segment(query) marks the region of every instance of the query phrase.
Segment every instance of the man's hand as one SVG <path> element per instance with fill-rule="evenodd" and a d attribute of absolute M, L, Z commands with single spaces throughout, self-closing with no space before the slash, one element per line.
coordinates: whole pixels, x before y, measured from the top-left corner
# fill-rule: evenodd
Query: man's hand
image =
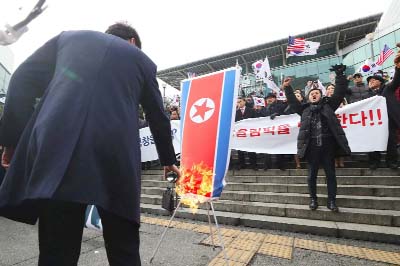
<path fill-rule="evenodd" d="M 277 117 L 275 116 L 279 116 L 279 114 L 278 113 L 274 113 L 270 115 L 270 119 L 273 120 Z"/>
<path fill-rule="evenodd" d="M 5 147 L 2 156 L 1 163 L 4 168 L 8 169 L 9 166 L 13 156 L 14 152 L 14 148 L 9 147 Z"/>
<path fill-rule="evenodd" d="M 168 171 L 169 172 L 175 172 L 177 175 L 177 180 L 179 180 L 181 176 L 181 173 L 178 167 L 174 164 L 169 166 L 164 166 L 164 179 L 166 179 Z"/>
<path fill-rule="evenodd" d="M 293 79 L 290 77 L 286 77 L 288 78 L 285 78 L 282 84 L 282 86 L 283 88 L 288 87 L 290 86 Z"/>

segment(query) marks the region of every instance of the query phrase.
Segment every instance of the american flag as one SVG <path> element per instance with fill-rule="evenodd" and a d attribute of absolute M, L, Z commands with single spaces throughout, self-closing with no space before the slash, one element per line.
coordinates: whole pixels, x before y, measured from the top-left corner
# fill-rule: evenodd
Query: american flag
<path fill-rule="evenodd" d="M 385 44 L 383 49 L 380 54 L 378 60 L 376 61 L 376 65 L 382 66 L 383 64 L 394 52 Z"/>
<path fill-rule="evenodd" d="M 291 36 L 289 36 L 288 44 L 287 49 L 287 53 L 294 52 L 292 51 L 299 52 L 303 52 L 305 48 L 305 39 L 303 38 L 295 38 Z"/>

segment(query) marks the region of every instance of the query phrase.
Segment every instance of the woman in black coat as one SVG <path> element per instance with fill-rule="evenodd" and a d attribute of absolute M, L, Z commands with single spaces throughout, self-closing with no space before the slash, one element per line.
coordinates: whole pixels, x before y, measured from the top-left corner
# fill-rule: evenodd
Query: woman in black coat
<path fill-rule="evenodd" d="M 290 85 L 291 78 L 285 79 L 283 85 L 288 102 L 292 109 L 301 116 L 301 124 L 297 144 L 299 158 L 306 158 L 308 163 L 309 173 L 307 178 L 310 196 L 310 209 L 315 211 L 318 207 L 317 198 L 316 181 L 320 163 L 322 164 L 327 178 L 328 196 L 328 200 L 327 207 L 333 211 L 338 211 L 336 204 L 336 196 L 337 186 L 335 168 L 335 156 L 342 156 L 351 154 L 345 134 L 334 112 L 340 105 L 344 98 L 347 87 L 347 81 L 344 72 L 346 66 L 342 65 L 336 65 L 331 70 L 336 72 L 336 88 L 332 97 L 322 97 L 322 91 L 316 86 L 311 88 L 307 95 L 308 102 L 303 104 L 297 100 Z"/>

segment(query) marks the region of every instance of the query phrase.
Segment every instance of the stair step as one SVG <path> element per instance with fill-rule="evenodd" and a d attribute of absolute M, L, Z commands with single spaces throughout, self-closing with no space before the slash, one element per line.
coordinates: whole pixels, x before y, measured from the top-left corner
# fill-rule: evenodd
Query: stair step
<path fill-rule="evenodd" d="M 309 205 L 309 194 L 289 193 L 261 192 L 233 191 L 224 190 L 221 196 L 221 200 L 245 201 L 256 202 L 282 203 L 287 204 L 292 204 Z M 337 195 L 337 204 L 344 207 L 351 208 L 373 209 L 386 210 L 395 210 L 400 211 L 400 197 L 383 197 L 365 196 L 343 195 Z M 326 205 L 327 201 L 327 195 L 318 194 L 318 200 L 320 205 Z"/>
<path fill-rule="evenodd" d="M 265 183 L 228 183 L 225 188 L 226 190 L 241 191 L 243 190 L 255 192 L 284 192 L 295 193 L 308 194 L 308 186 L 305 184 L 287 184 Z M 400 186 L 367 185 L 337 185 L 337 195 L 348 195 L 371 196 L 379 196 L 396 197 L 400 197 Z M 322 194 L 327 194 L 327 189 L 325 184 L 317 184 L 317 191 Z"/>
<path fill-rule="evenodd" d="M 307 176 L 228 176 L 226 179 L 227 184 L 236 184 L 240 183 L 247 184 L 267 184 L 286 185 L 307 184 Z M 388 186 L 386 187 L 395 186 L 400 186 L 400 176 L 337 176 L 337 185 L 351 185 Z M 142 186 L 159 186 L 164 187 L 169 183 L 161 178 L 152 178 L 152 176 L 142 176 Z M 323 175 L 317 178 L 317 184 L 326 184 L 326 179 Z"/>
<path fill-rule="evenodd" d="M 253 184 L 235 183 L 228 183 L 225 189 L 227 191 L 237 191 L 262 192 L 291 193 L 308 194 L 308 188 L 306 184 L 286 184 L 262 183 Z M 400 186 L 382 186 L 360 185 L 355 186 L 351 185 L 338 185 L 337 191 L 337 195 L 351 195 L 364 196 L 387 197 L 400 197 Z M 163 188 L 155 187 L 150 187 L 142 186 L 142 193 L 147 194 L 157 194 L 161 195 Z M 318 184 L 317 189 L 318 193 L 327 195 L 327 190 L 326 185 L 322 184 Z M 165 186 L 166 188 L 167 184 L 166 182 Z"/>
<path fill-rule="evenodd" d="M 307 205 L 308 207 L 309 201 L 309 194 L 290 193 L 262 192 L 234 191 L 224 190 L 221 196 L 221 200 L 225 200 L 253 202 L 277 203 Z M 400 211 L 400 197 L 384 197 L 366 196 L 344 195 L 337 195 L 337 205 L 348 208 L 374 209 L 383 210 L 393 210 Z M 318 194 L 318 200 L 320 205 L 326 205 L 327 201 L 327 195 Z M 149 196 L 154 195 L 161 197 L 163 189 L 154 188 L 156 189 L 150 191 L 154 194 L 141 194 Z"/>
<path fill-rule="evenodd" d="M 256 171 L 252 169 L 243 169 L 239 170 L 228 170 L 227 176 L 275 176 L 308 176 L 308 169 L 292 169 L 282 170 L 276 169 L 260 170 Z M 336 176 L 400 176 L 400 169 L 394 170 L 387 168 L 379 168 L 375 170 L 371 170 L 367 168 L 340 168 L 336 169 Z M 163 170 L 159 169 L 153 169 L 151 170 L 143 170 L 142 173 L 143 176 L 154 175 L 161 177 L 163 176 Z M 319 176 L 325 176 L 323 169 L 320 169 L 318 173 Z"/>
<path fill-rule="evenodd" d="M 315 211 L 311 211 L 307 205 L 289 204 L 275 203 L 234 201 L 224 200 L 220 200 L 214 203 L 216 210 L 221 211 L 240 213 L 285 217 L 318 220 L 369 224 L 373 225 L 396 226 L 400 226 L 400 211 L 386 210 L 361 209 L 355 208 L 345 208 L 340 206 L 340 213 L 335 213 L 326 208 L 326 206 L 321 204 L 319 208 Z M 154 196 L 142 195 L 141 202 L 146 203 L 161 205 L 161 196 Z"/>
<path fill-rule="evenodd" d="M 227 176 L 226 179 L 227 183 L 267 183 L 290 184 L 307 184 L 307 176 Z M 383 185 L 390 186 L 388 185 L 400 186 L 400 176 L 338 176 L 337 181 L 338 185 Z M 143 175 L 142 178 L 142 183 L 146 186 L 158 186 L 158 182 L 166 182 L 163 177 L 155 175 Z M 319 176 L 317 179 L 317 183 L 322 184 L 326 184 L 326 180 L 325 176 Z"/>
<path fill-rule="evenodd" d="M 240 225 L 251 227 L 303 233 L 307 233 L 326 236 L 340 237 L 389 243 L 400 244 L 400 227 L 369 225 L 354 223 L 348 223 L 319 220 L 314 220 L 294 218 L 249 214 L 242 214 L 233 212 L 215 211 L 219 224 Z M 176 213 L 176 217 L 208 222 L 207 211 L 200 209 L 194 215 L 189 208 L 180 208 Z M 145 204 L 141 203 L 141 212 L 160 215 L 170 215 L 170 213 L 159 206 L 161 205 Z"/>

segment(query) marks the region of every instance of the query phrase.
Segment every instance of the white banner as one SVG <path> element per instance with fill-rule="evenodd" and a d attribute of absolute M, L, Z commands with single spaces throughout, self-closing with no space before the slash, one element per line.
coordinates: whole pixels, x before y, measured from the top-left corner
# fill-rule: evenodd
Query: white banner
<path fill-rule="evenodd" d="M 278 154 L 295 154 L 297 151 L 297 139 L 300 123 L 300 116 L 294 114 L 292 115 L 279 116 L 272 120 L 268 117 L 242 120 L 235 124 L 231 148 L 239 150 L 261 153 Z M 336 113 L 346 134 L 352 152 L 385 151 L 387 146 L 388 132 L 388 122 L 385 97 L 376 96 L 339 108 Z"/>
<path fill-rule="evenodd" d="M 143 162 L 157 160 L 158 156 L 154 140 L 149 128 L 150 127 L 148 127 L 140 129 L 140 139 L 141 157 L 141 161 Z M 180 130 L 180 120 L 171 120 L 171 134 L 173 139 L 173 143 L 174 149 L 176 154 L 180 154 L 181 150 L 181 142 L 180 137 L 181 139 Z"/>
<path fill-rule="evenodd" d="M 231 145 L 232 149 L 240 150 L 259 153 L 280 154 L 297 154 L 297 136 L 299 131 L 300 121 L 300 116 L 296 114 L 288 115 L 279 116 L 272 120 L 268 117 L 256 118 L 243 120 L 235 123 Z M 351 104 L 349 104 L 337 110 L 336 114 L 345 132 L 352 152 L 386 151 L 388 135 L 388 121 L 386 103 L 386 99 L 380 96 L 376 96 Z M 148 127 L 140 130 L 142 157 L 142 162 L 154 160 L 158 160 L 158 157 L 152 136 Z M 180 120 L 172 120 L 171 123 L 173 142 L 176 154 L 180 153 Z"/>

